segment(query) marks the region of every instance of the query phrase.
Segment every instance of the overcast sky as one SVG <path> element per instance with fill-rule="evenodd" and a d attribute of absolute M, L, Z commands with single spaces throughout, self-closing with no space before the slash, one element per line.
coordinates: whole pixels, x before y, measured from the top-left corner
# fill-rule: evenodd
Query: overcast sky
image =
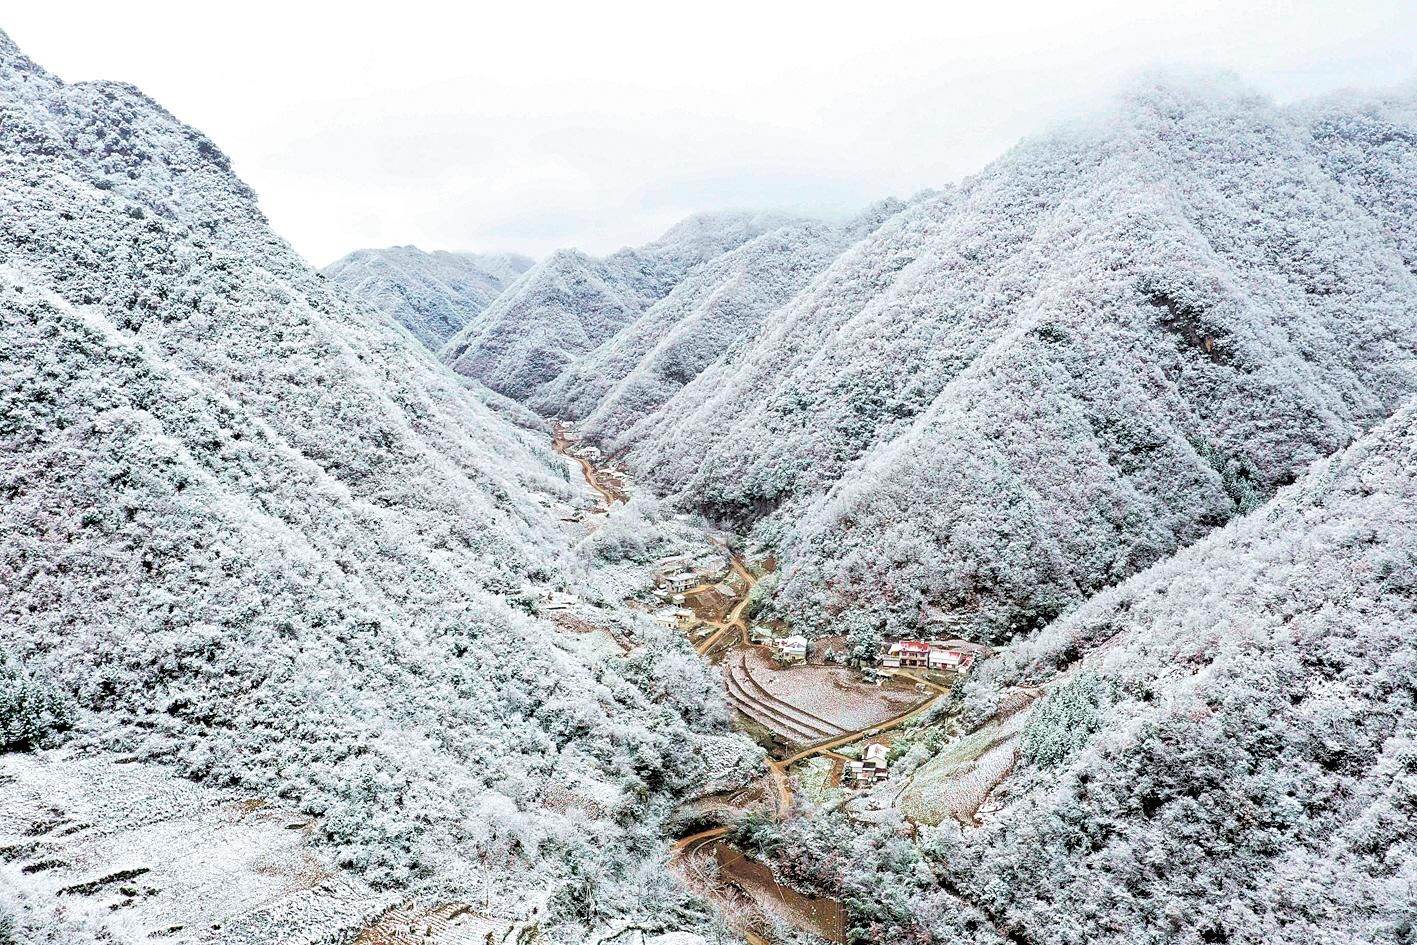
<path fill-rule="evenodd" d="M 216 141 L 255 190 L 275 226 L 311 261 L 323 265 L 352 248 L 412 243 L 426 249 L 513 250 L 539 255 L 564 245 L 599 253 L 649 240 L 691 211 L 764 207 L 841 215 L 885 196 L 941 186 L 977 170 L 1022 137 L 1103 103 L 1140 70 L 1168 66 L 1223 68 L 1283 101 L 1347 86 L 1388 86 L 1417 80 L 1417 0 L 1297 2 L 1097 0 L 904 4 L 730 2 L 433 4 L 413 2 L 315 4 L 303 2 L 33 2 L 7 3 L 0 24 L 33 59 L 65 80 L 103 78 L 130 81 Z"/>

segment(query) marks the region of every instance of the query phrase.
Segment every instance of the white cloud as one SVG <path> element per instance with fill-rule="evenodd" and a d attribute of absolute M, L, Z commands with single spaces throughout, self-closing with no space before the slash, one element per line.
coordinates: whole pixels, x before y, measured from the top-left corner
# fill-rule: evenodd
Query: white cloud
<path fill-rule="evenodd" d="M 911 4 L 717 2 L 712 4 L 311 4 L 254 0 L 237 6 L 183 2 L 30 4 L 6 11 L 2 25 L 35 61 L 68 80 L 103 78 L 131 81 L 217 141 L 256 190 L 275 225 L 317 264 L 355 247 L 410 242 L 429 248 L 512 249 L 539 255 L 564 244 L 599 252 L 645 241 L 692 210 L 771 206 L 837 214 L 879 198 L 943 185 L 977 169 L 1020 137 L 1099 103 L 1136 70 L 1164 64 L 1227 69 L 1283 100 L 1349 85 L 1387 85 L 1417 77 L 1417 5 L 1409 2 L 1131 2 Z"/>

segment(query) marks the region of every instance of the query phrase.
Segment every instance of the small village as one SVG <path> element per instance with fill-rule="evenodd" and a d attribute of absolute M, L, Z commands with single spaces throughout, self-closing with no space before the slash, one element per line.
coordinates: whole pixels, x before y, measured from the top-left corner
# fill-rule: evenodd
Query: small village
<path fill-rule="evenodd" d="M 731 548 L 726 536 L 710 536 L 701 549 L 663 556 L 644 567 L 644 591 L 623 602 L 666 628 L 682 633 L 698 654 L 719 670 L 736 727 L 767 752 L 767 777 L 730 795 L 701 798 L 686 815 L 693 821 L 721 824 L 692 832 L 674 845 L 674 864 L 687 881 L 715 899 L 752 943 L 770 941 L 753 931 L 782 920 L 829 941 L 844 942 L 844 913 L 837 902 L 810 899 L 777 884 L 768 870 L 732 848 L 725 839 L 732 821 L 746 813 L 782 818 L 796 805 L 841 805 L 863 823 L 878 819 L 906 784 L 892 782 L 892 765 L 918 734 L 916 723 L 951 694 L 954 683 L 994 653 L 988 646 L 952 636 L 944 618 L 924 619 L 922 637 L 884 641 L 871 659 L 849 661 L 844 636 L 809 638 L 776 621 L 757 622 L 748 611 L 754 586 L 778 567 L 772 554 L 750 560 Z M 620 464 L 608 460 L 596 446 L 581 443 L 571 423 L 554 426 L 554 447 L 579 468 L 597 503 L 592 511 L 567 516 L 567 520 L 595 526 L 587 516 L 605 516 L 613 504 L 629 500 L 632 484 Z M 570 593 L 550 592 L 538 605 L 564 628 L 579 633 L 613 631 L 589 622 L 584 603 Z M 630 653 L 637 644 L 616 634 L 619 650 Z"/>

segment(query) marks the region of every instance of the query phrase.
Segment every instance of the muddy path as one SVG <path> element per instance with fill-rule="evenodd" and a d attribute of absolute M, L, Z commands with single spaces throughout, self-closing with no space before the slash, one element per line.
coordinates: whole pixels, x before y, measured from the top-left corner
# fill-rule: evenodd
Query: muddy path
<path fill-rule="evenodd" d="M 719 827 L 694 834 L 675 843 L 672 848 L 672 864 L 686 881 L 703 890 L 718 903 L 729 923 L 752 945 L 771 945 L 771 921 L 782 921 L 825 941 L 845 943 L 849 917 L 838 900 L 809 896 L 778 883 L 768 866 L 750 858 L 726 842 L 727 827 Z"/>

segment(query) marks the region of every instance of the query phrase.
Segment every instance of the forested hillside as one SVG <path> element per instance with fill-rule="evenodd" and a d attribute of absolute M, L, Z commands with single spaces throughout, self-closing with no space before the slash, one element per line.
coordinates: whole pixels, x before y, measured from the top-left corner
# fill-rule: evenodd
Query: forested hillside
<path fill-rule="evenodd" d="M 753 335 L 764 318 L 789 300 L 851 244 L 906 205 L 890 199 L 843 224 L 808 222 L 776 228 L 692 270 L 669 295 L 593 350 L 572 362 L 567 369 L 532 398 L 531 404 L 547 415 L 581 419 L 584 432 L 618 449 L 617 438 L 639 420 L 651 414 L 726 351 Z"/>
<path fill-rule="evenodd" d="M 400 323 L 431 350 L 437 350 L 511 283 L 534 264 L 530 258 L 513 254 L 481 254 L 421 251 L 412 245 L 382 249 L 362 249 L 351 253 L 322 269 L 324 275 Z"/>
<path fill-rule="evenodd" d="M 1287 111 L 1241 89 L 1172 83 L 1139 86 L 1109 116 L 1026 142 L 958 188 L 889 219 L 764 322 L 752 341 L 711 366 L 633 431 L 630 464 L 653 484 L 779 545 L 785 565 L 776 603 L 798 628 L 914 632 L 924 614 L 948 612 L 963 632 L 997 641 L 1046 621 L 1259 504 L 1278 487 L 1392 412 L 1417 386 L 1417 284 L 1411 265 L 1416 137 L 1410 99 L 1338 100 Z"/>
<path fill-rule="evenodd" d="M 555 378 L 573 359 L 609 339 L 673 289 L 694 268 L 741 245 L 763 233 L 797 221 L 777 214 L 703 214 L 682 222 L 654 242 L 598 259 L 574 250 L 561 250 L 528 271 L 518 282 L 471 321 L 443 348 L 443 358 L 453 369 L 515 399 L 527 400 L 543 385 Z"/>
<path fill-rule="evenodd" d="M 629 659 L 589 664 L 518 600 L 525 588 L 577 587 L 587 575 L 556 519 L 536 501 L 570 498 L 565 466 L 543 440 L 498 418 L 404 332 L 324 281 L 272 232 L 219 149 L 128 85 L 62 83 L 30 62 L 0 33 L 0 531 L 0 651 L 32 695 L 58 686 L 64 697 L 42 696 L 43 726 L 74 724 L 73 741 L 303 808 L 342 861 L 377 884 L 480 891 L 543 918 L 542 933 L 569 941 L 620 915 L 672 917 L 683 895 L 659 869 L 658 823 L 679 795 L 712 779 L 708 760 L 726 727 L 722 708 L 681 694 L 712 691 L 697 664 L 666 639 Z M 677 696 L 655 688 L 661 658 L 671 660 Z"/>
<path fill-rule="evenodd" d="M 1181 940 L 1245 942 L 1405 942 L 1417 907 L 1417 860 L 1412 813 L 1417 794 L 1417 707 L 1413 673 L 1417 655 L 1417 413 L 1411 406 L 1244 520 L 1087 605 L 996 665 L 971 687 L 971 700 L 983 710 L 1010 684 L 1044 682 L 1074 660 L 1072 689 L 1095 677 L 1093 713 L 1025 730 L 1024 766 L 1004 790 L 1016 814 L 964 841 L 979 886 L 1025 891 L 1006 911 L 1031 927 L 1107 912 L 1110 940 L 1126 941 L 1122 928 L 1172 927 Z"/>
<path fill-rule="evenodd" d="M 986 723 L 998 709 L 1027 712 L 1028 698 L 1041 692 L 1015 746 L 1013 771 L 995 790 L 982 826 L 923 827 L 912 846 L 891 826 L 863 832 L 836 814 L 789 823 L 779 868 L 805 885 L 842 891 L 876 941 L 1058 943 L 1225 942 L 1237 945 L 1326 942 L 1359 945 L 1409 942 L 1417 906 L 1417 852 L 1412 811 L 1417 800 L 1417 703 L 1413 671 L 1417 661 L 1417 412 L 1410 406 L 1341 454 L 1326 460 L 1268 504 L 1184 552 L 1107 592 L 986 668 L 965 690 L 973 723 Z M 902 786 L 906 795 L 931 774 L 929 762 Z"/>
<path fill-rule="evenodd" d="M 702 942 L 728 928 L 797 943 L 810 929 L 843 941 L 931 944 L 1412 945 L 1417 898 L 1417 90 L 1281 106 L 1229 83 L 1142 81 L 1105 115 L 1027 140 L 958 188 L 879 203 L 846 223 L 744 213 L 693 216 L 652 243 L 597 259 L 569 249 L 545 259 L 363 249 L 316 273 L 273 230 L 219 148 L 129 85 L 60 82 L 0 36 L 0 745 L 12 801 L 0 863 L 0 941 L 47 928 L 50 941 L 300 943 L 427 940 L 508 936 L 548 943 Z M 880 659 L 879 638 L 947 634 L 987 644 L 919 643 Z M 156 915 L 201 916 L 208 896 L 234 924 L 142 925 Z M 197 828 L 240 850 L 239 869 L 191 838 Z"/>

